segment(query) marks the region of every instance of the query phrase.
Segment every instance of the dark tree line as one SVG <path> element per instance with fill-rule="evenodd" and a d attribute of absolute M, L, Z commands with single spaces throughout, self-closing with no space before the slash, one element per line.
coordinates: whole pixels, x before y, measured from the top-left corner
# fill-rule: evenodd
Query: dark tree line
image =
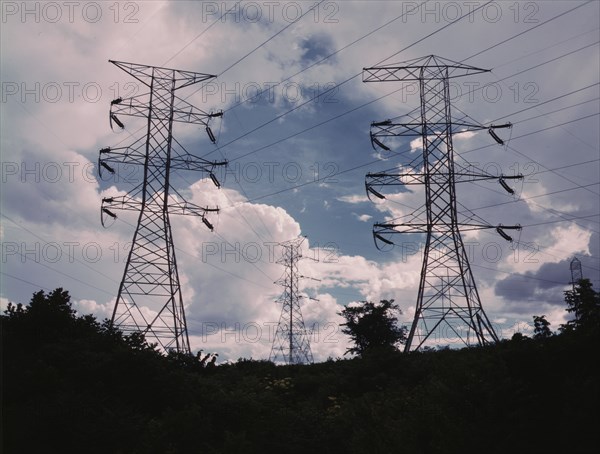
<path fill-rule="evenodd" d="M 404 341 L 405 328 L 397 326 L 397 308 L 392 301 L 351 305 L 344 327 L 355 341 L 357 357 L 304 366 L 276 366 L 270 362 L 240 359 L 237 363 L 206 368 L 201 362 L 207 355 L 162 355 L 139 335 L 127 336 L 88 315 L 79 316 L 72 308 L 68 292 L 58 289 L 50 293 L 36 292 L 28 305 L 11 304 L 0 318 L 2 341 L 2 453 L 239 453 L 268 452 L 305 453 L 318 448 L 323 453 L 369 453 L 412 452 L 416 453 L 483 452 L 572 453 L 596 452 L 598 441 L 600 376 L 597 365 L 600 342 L 598 328 L 598 294 L 583 280 L 565 299 L 575 318 L 553 334 L 541 315 L 532 339 L 505 340 L 494 346 L 402 354 L 396 350 Z"/>

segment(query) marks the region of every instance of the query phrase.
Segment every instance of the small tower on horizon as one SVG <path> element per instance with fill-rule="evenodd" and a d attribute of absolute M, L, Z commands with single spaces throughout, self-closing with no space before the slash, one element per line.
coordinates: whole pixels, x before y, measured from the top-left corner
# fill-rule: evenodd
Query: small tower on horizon
<path fill-rule="evenodd" d="M 575 256 L 570 263 L 571 278 L 571 282 L 573 291 L 575 291 L 575 287 L 582 278 L 583 280 L 582 266 L 580 261 Z"/>
<path fill-rule="evenodd" d="M 300 276 L 298 270 L 298 260 L 302 257 L 301 246 L 305 238 L 301 237 L 279 244 L 284 248 L 281 259 L 277 263 L 284 265 L 285 269 L 284 275 L 276 283 L 284 287 L 284 291 L 277 301 L 282 303 L 282 310 L 272 347 L 269 360 L 274 362 L 281 361 L 288 365 L 297 364 L 308 364 L 314 362 L 308 334 L 306 330 L 299 302 L 301 297 L 298 284 Z"/>

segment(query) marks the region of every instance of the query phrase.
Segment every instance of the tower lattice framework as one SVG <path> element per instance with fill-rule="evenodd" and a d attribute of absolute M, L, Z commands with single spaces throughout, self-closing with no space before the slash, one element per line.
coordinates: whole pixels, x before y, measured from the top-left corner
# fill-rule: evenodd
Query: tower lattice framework
<path fill-rule="evenodd" d="M 133 164 L 143 167 L 143 181 L 124 196 L 106 197 L 102 199 L 101 214 L 102 225 L 106 218 L 116 218 L 115 210 L 139 211 L 139 216 L 111 319 L 111 323 L 125 334 L 142 333 L 148 342 L 155 343 L 165 351 L 173 350 L 184 353 L 191 353 L 172 232 L 169 214 L 199 216 L 209 229 L 214 229 L 205 215 L 210 212 L 218 212 L 218 208 L 203 207 L 187 201 L 177 191 L 171 181 L 172 171 L 187 170 L 204 172 L 219 187 L 219 183 L 213 172 L 216 166 L 226 165 L 226 162 L 210 162 L 190 153 L 173 136 L 174 123 L 189 123 L 204 126 L 211 141 L 216 142 L 209 124 L 209 119 L 222 116 L 222 112 L 207 113 L 186 102 L 176 94 L 180 89 L 212 79 L 214 75 L 115 61 L 109 61 L 132 76 L 148 88 L 148 92 L 125 99 L 119 98 L 112 101 L 109 115 L 111 127 L 115 124 L 123 130 L 124 125 L 120 117 L 129 116 L 145 118 L 147 122 L 146 133 L 128 146 L 100 150 L 98 165 L 100 176 L 103 169 L 115 174 L 114 164 Z"/>
<path fill-rule="evenodd" d="M 419 84 L 420 108 L 402 117 L 406 121 L 388 120 L 371 123 L 371 141 L 374 148 L 391 152 L 397 137 L 422 137 L 422 154 L 407 165 L 399 165 L 388 172 L 369 173 L 366 177 L 367 196 L 385 199 L 384 186 L 424 185 L 426 202 L 422 207 L 403 217 L 374 225 L 373 232 L 376 245 L 394 245 L 393 236 L 399 233 L 413 233 L 426 235 L 415 314 L 404 351 L 419 350 L 427 341 L 434 342 L 459 338 L 467 346 L 475 344 L 482 345 L 497 341 L 498 337 L 483 309 L 460 231 L 494 228 L 507 240 L 513 240 L 504 230 L 521 228 L 518 226 L 490 225 L 472 213 L 467 216 L 457 210 L 455 183 L 495 179 L 510 193 L 515 193 L 505 181 L 509 179 L 521 179 L 521 175 L 499 176 L 456 163 L 452 138 L 456 133 L 486 129 L 500 145 L 504 142 L 493 130 L 500 128 L 510 128 L 510 124 L 486 126 L 452 119 L 449 86 L 450 79 L 480 73 L 486 71 L 432 55 L 396 64 L 364 68 L 363 82 L 413 81 Z"/>
<path fill-rule="evenodd" d="M 576 286 L 578 285 L 580 280 L 583 279 L 582 265 L 580 260 L 575 257 L 570 261 L 571 282 L 573 291 L 575 291 Z"/>
<path fill-rule="evenodd" d="M 276 262 L 285 266 L 285 271 L 282 277 L 276 283 L 283 286 L 284 290 L 277 302 L 282 303 L 282 309 L 275 335 L 269 359 L 274 362 L 282 361 L 289 365 L 294 364 L 304 364 L 313 362 L 313 357 L 310 345 L 309 337 L 306 331 L 300 305 L 299 279 L 298 262 L 302 255 L 301 246 L 305 238 L 302 237 L 279 244 L 283 247 L 282 257 Z"/>

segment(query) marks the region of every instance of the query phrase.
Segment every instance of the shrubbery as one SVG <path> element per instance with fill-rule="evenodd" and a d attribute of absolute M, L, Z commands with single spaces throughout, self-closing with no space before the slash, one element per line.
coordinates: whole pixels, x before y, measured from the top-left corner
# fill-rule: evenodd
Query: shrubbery
<path fill-rule="evenodd" d="M 210 369 L 198 366 L 196 357 L 163 356 L 137 336 L 128 337 L 89 316 L 77 316 L 70 305 L 68 293 L 59 288 L 49 294 L 37 292 L 28 307 L 11 305 L 2 318 L 3 368 L 3 453 L 238 453 L 267 452 L 378 453 L 407 452 L 419 453 L 594 452 L 598 445 L 598 332 L 573 326 L 561 334 L 531 339 L 523 337 L 488 347 L 404 354 L 394 351 L 304 366 L 277 366 L 267 361 L 244 360 Z"/>

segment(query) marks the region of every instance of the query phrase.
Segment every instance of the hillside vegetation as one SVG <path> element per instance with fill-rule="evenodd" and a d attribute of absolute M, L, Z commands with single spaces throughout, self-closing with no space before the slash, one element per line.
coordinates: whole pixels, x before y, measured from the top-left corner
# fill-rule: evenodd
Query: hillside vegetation
<path fill-rule="evenodd" d="M 530 339 L 519 335 L 490 347 L 403 354 L 396 352 L 373 353 L 357 358 L 300 366 L 277 366 L 265 361 L 240 360 L 234 364 L 205 368 L 193 357 L 159 354 L 137 336 L 128 337 L 89 316 L 78 316 L 70 305 L 68 293 L 59 288 L 50 294 L 36 293 L 28 306 L 10 306 L 2 318 L 2 421 L 4 453 L 291 453 L 559 453 L 595 452 L 599 442 L 599 330 L 567 326 L 560 335 Z"/>

